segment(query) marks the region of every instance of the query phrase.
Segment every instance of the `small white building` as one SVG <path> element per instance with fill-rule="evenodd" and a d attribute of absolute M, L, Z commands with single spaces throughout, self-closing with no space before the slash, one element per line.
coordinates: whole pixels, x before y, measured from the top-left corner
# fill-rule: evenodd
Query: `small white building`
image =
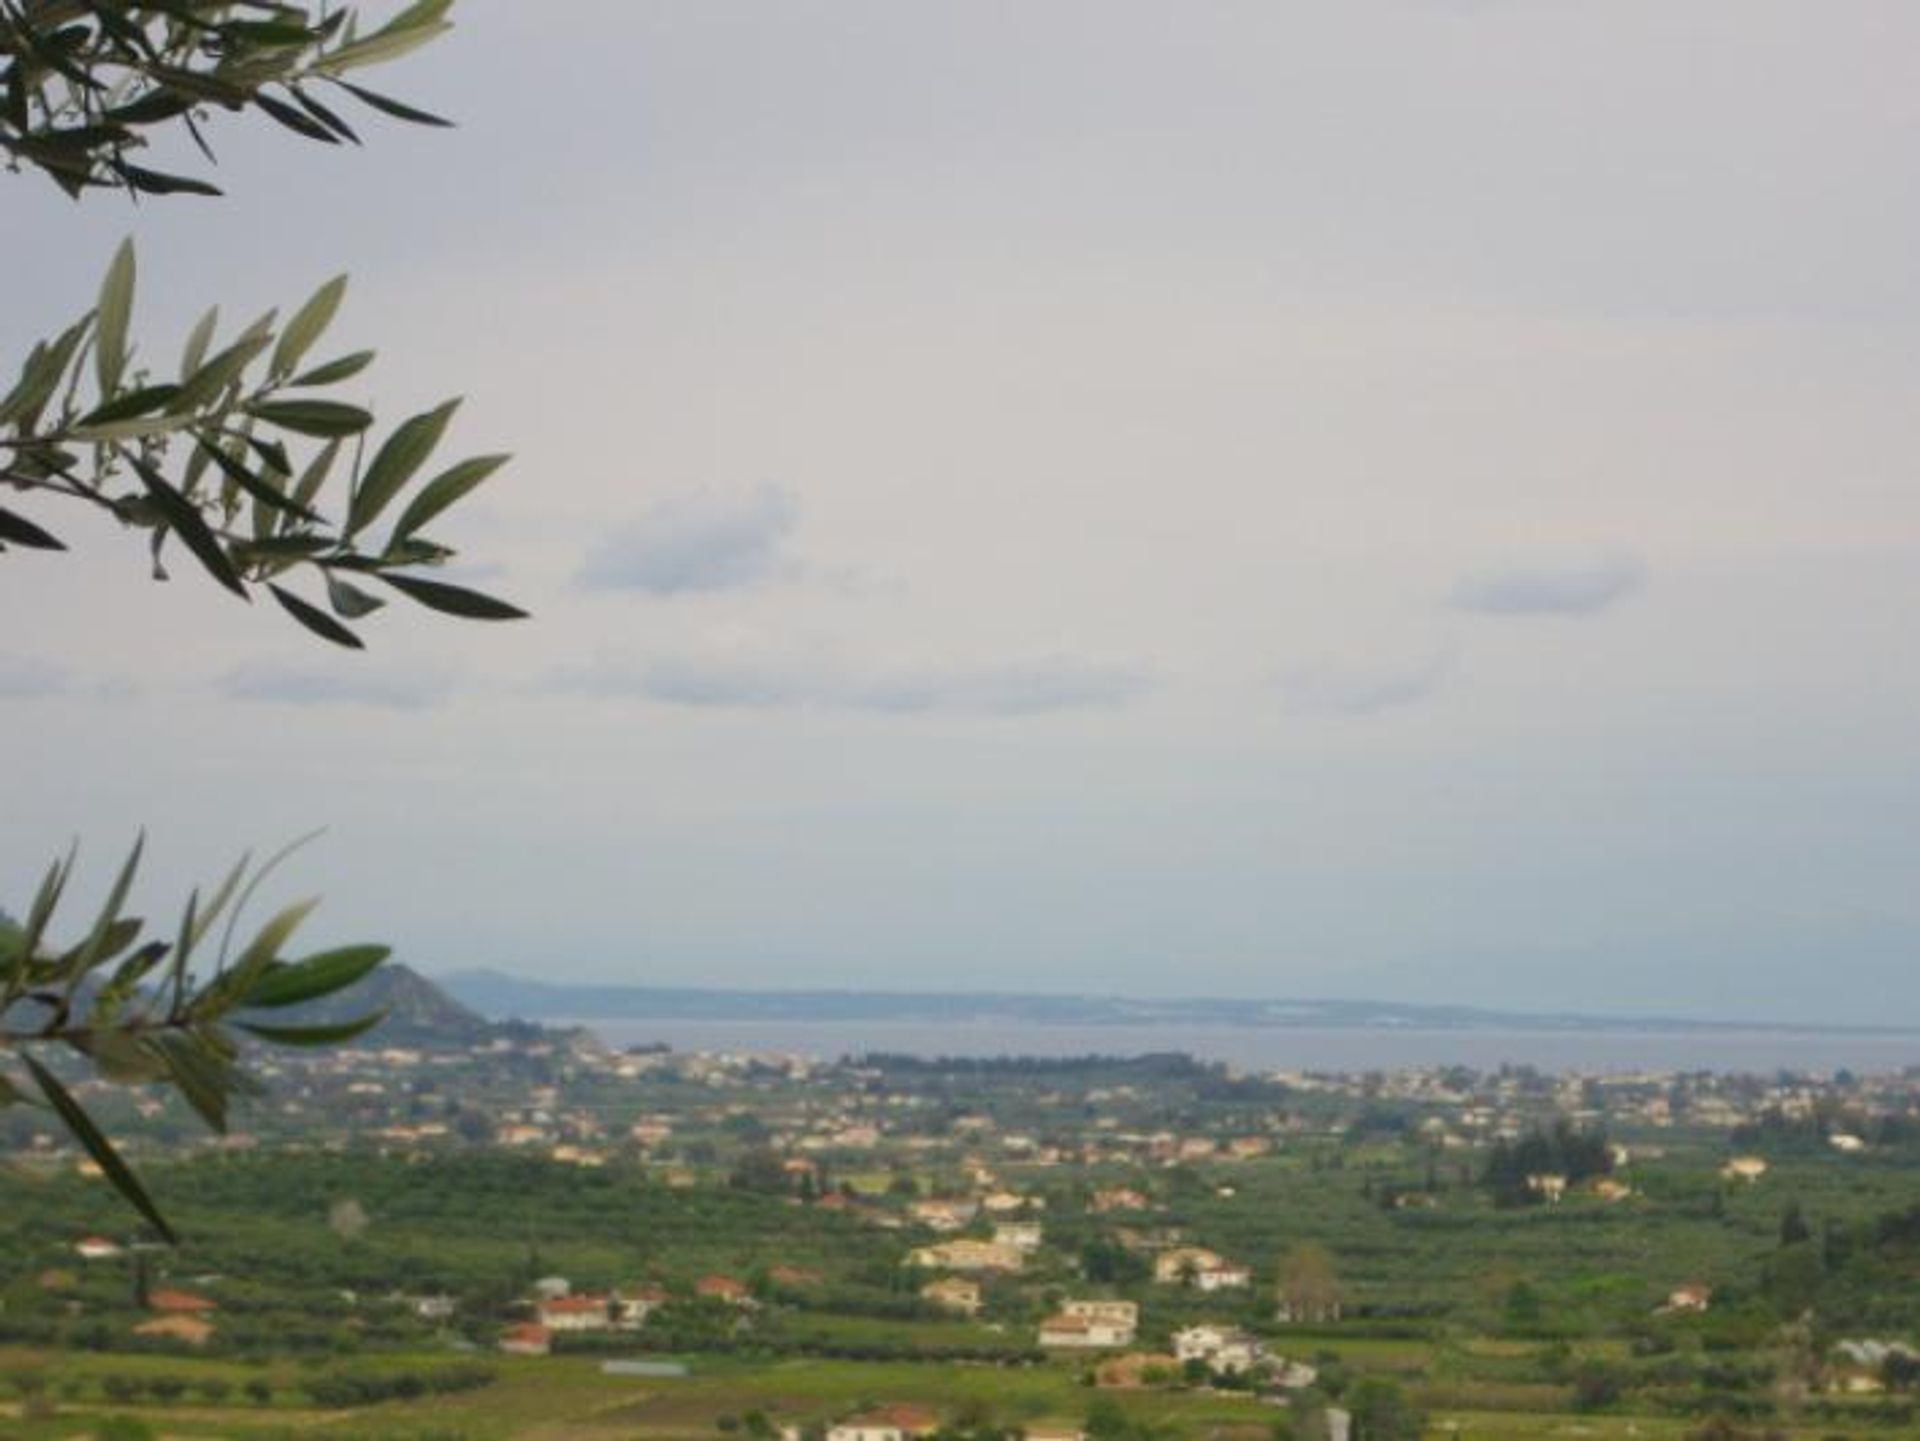
<path fill-rule="evenodd" d="M 1137 1329 L 1135 1315 L 1103 1308 L 1107 1305 L 1127 1303 L 1094 1303 L 1101 1308 L 1090 1312 L 1064 1309 L 1041 1322 L 1037 1340 L 1041 1348 L 1078 1349 L 1098 1349 L 1133 1345 Z"/>
<path fill-rule="evenodd" d="M 1032 1221 L 1000 1222 L 993 1227 L 993 1243 L 1025 1252 L 1039 1251 L 1043 1243 L 1043 1228 L 1041 1223 Z"/>
<path fill-rule="evenodd" d="M 880 1408 L 844 1419 L 827 1430 L 827 1441 L 907 1441 L 933 1433 L 939 1426 L 939 1418 L 933 1413 L 916 1406 L 894 1405 Z"/>
<path fill-rule="evenodd" d="M 1251 1371 L 1268 1359 L 1265 1347 L 1256 1337 L 1234 1328 L 1203 1324 L 1180 1330 L 1174 1337 L 1174 1353 L 1181 1362 L 1202 1361 L 1215 1375 L 1238 1375 Z"/>
<path fill-rule="evenodd" d="M 537 1323 L 551 1332 L 581 1333 L 607 1330 L 613 1327 L 613 1302 L 608 1296 L 581 1295 L 541 1299 L 536 1306 Z"/>
<path fill-rule="evenodd" d="M 1093 1299 L 1070 1299 L 1062 1302 L 1060 1314 L 1137 1329 L 1139 1309 L 1138 1304 L 1133 1301 L 1097 1298 Z"/>

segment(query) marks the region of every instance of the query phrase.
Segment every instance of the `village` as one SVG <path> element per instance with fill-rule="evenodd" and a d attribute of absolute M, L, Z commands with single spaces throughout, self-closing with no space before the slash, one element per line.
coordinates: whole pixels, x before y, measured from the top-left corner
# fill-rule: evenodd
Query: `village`
<path fill-rule="evenodd" d="M 263 1058 L 264 1089 L 224 1136 L 206 1136 L 161 1095 L 85 1089 L 200 1236 L 177 1254 L 127 1224 L 86 1158 L 16 1109 L 5 1164 L 23 1197 L 0 1286 L 0 1347 L 79 1338 L 108 1360 L 328 1357 L 349 1370 L 382 1350 L 455 1362 L 697 1391 L 712 1366 L 808 1364 L 886 1380 L 767 1409 L 765 1429 L 817 1441 L 896 1441 L 952 1428 L 966 1408 L 935 1403 L 954 1377 L 985 1368 L 1042 1388 L 1019 1419 L 1031 1436 L 1078 1436 L 1090 1397 L 1114 1398 L 1125 1412 L 1223 1406 L 1333 1435 L 1389 1412 L 1488 1397 L 1625 1414 L 1703 1414 L 1733 1394 L 1719 1354 L 1755 1355 L 1780 1374 L 1775 1332 L 1801 1312 L 1820 1319 L 1793 1372 L 1810 1405 L 1902 1409 L 1919 1368 L 1913 1307 L 1874 1281 L 1904 1238 L 1920 1096 L 1914 1076 L 1553 1075 L 1525 1068 L 1352 1074 L 1241 1071 L 1180 1056 L 950 1062 L 607 1048 L 584 1032 L 522 1028 L 452 1045 L 423 1040 Z M 308 1377 L 254 1378 L 272 1407 L 312 1398 Z M 381 1384 L 326 1374 L 319 1393 L 388 1402 Z M 247 1235 L 225 1235 L 223 1217 L 245 1212 Z"/>

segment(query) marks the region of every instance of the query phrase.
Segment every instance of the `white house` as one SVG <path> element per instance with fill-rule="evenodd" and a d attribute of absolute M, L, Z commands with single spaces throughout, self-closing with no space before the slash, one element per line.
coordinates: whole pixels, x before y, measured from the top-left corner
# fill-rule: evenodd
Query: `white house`
<path fill-rule="evenodd" d="M 1246 1332 L 1223 1326 L 1204 1324 L 1184 1329 L 1174 1334 L 1174 1353 L 1181 1362 L 1202 1361 L 1216 1375 L 1244 1374 L 1267 1360 L 1267 1354 L 1262 1342 Z"/>
<path fill-rule="evenodd" d="M 993 1243 L 1025 1252 L 1037 1251 L 1042 1246 L 1043 1230 L 1041 1223 L 1030 1221 L 1000 1222 L 993 1227 Z"/>
<path fill-rule="evenodd" d="M 1071 1299 L 1063 1302 L 1059 1314 L 1137 1329 L 1139 1306 L 1133 1301 L 1104 1299 Z"/>
<path fill-rule="evenodd" d="M 939 1418 L 933 1413 L 918 1407 L 894 1404 L 844 1419 L 827 1430 L 827 1441 L 906 1441 L 933 1433 L 939 1426 Z"/>
<path fill-rule="evenodd" d="M 552 1333 L 575 1333 L 607 1330 L 613 1327 L 613 1303 L 609 1296 L 582 1295 L 541 1299 L 536 1306 L 537 1323 Z"/>
<path fill-rule="evenodd" d="M 944 1269 L 960 1271 L 1020 1271 L 1024 1264 L 1024 1253 L 1012 1247 L 968 1238 L 962 1238 L 912 1250 L 907 1259 L 910 1264 L 926 1269 Z"/>
<path fill-rule="evenodd" d="M 1119 1311 L 1100 1308 L 1090 1313 L 1065 1309 L 1041 1322 L 1037 1343 L 1043 1348 L 1063 1348 L 1094 1349 L 1129 1346 L 1134 1342 L 1137 1324 L 1135 1317 Z"/>
<path fill-rule="evenodd" d="M 1203 1269 L 1195 1273 L 1193 1282 L 1198 1291 L 1213 1292 L 1228 1289 L 1244 1289 L 1250 1286 L 1252 1279 L 1250 1269 L 1236 1263 L 1222 1262 L 1215 1266 Z"/>

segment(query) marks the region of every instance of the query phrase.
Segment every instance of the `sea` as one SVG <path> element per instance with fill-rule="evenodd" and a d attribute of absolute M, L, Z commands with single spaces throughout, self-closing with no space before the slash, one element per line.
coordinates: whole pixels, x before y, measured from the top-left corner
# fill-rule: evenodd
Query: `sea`
<path fill-rule="evenodd" d="M 596 1019 L 554 1022 L 584 1026 L 617 1048 L 661 1042 L 676 1051 L 797 1055 L 829 1060 L 852 1055 L 887 1053 L 927 1057 L 1058 1057 L 1178 1052 L 1252 1071 L 1367 1072 L 1463 1065 L 1486 1071 L 1505 1064 L 1581 1074 L 1628 1074 L 1691 1071 L 1766 1074 L 1786 1071 L 1824 1075 L 1843 1068 L 1864 1076 L 1920 1068 L 1920 1033 L 1718 1028 L 1699 1030 L 1562 1029 L 1550 1030 L 1383 1027 L 1239 1027 L 1228 1025 L 1064 1025 L 1005 1019 L 964 1022 Z"/>

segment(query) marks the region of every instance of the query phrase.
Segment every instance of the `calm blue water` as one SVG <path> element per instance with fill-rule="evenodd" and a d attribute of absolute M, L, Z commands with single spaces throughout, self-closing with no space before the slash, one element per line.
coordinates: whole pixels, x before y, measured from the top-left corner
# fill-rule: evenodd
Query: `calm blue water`
<path fill-rule="evenodd" d="M 616 1047 L 661 1041 L 680 1051 L 774 1052 L 828 1058 L 873 1051 L 929 1056 L 1061 1056 L 1178 1051 L 1251 1069 L 1363 1071 L 1461 1064 L 1487 1070 L 1506 1063 L 1588 1073 L 1690 1070 L 1769 1073 L 1777 1070 L 1887 1072 L 1920 1065 L 1920 1034 L 1886 1035 L 1742 1031 L 1643 1033 L 1624 1031 L 1543 1032 L 1478 1030 L 1294 1029 L 1213 1026 L 1061 1026 L 1009 1021 L 972 1023 L 636 1020 L 578 1020 Z"/>

